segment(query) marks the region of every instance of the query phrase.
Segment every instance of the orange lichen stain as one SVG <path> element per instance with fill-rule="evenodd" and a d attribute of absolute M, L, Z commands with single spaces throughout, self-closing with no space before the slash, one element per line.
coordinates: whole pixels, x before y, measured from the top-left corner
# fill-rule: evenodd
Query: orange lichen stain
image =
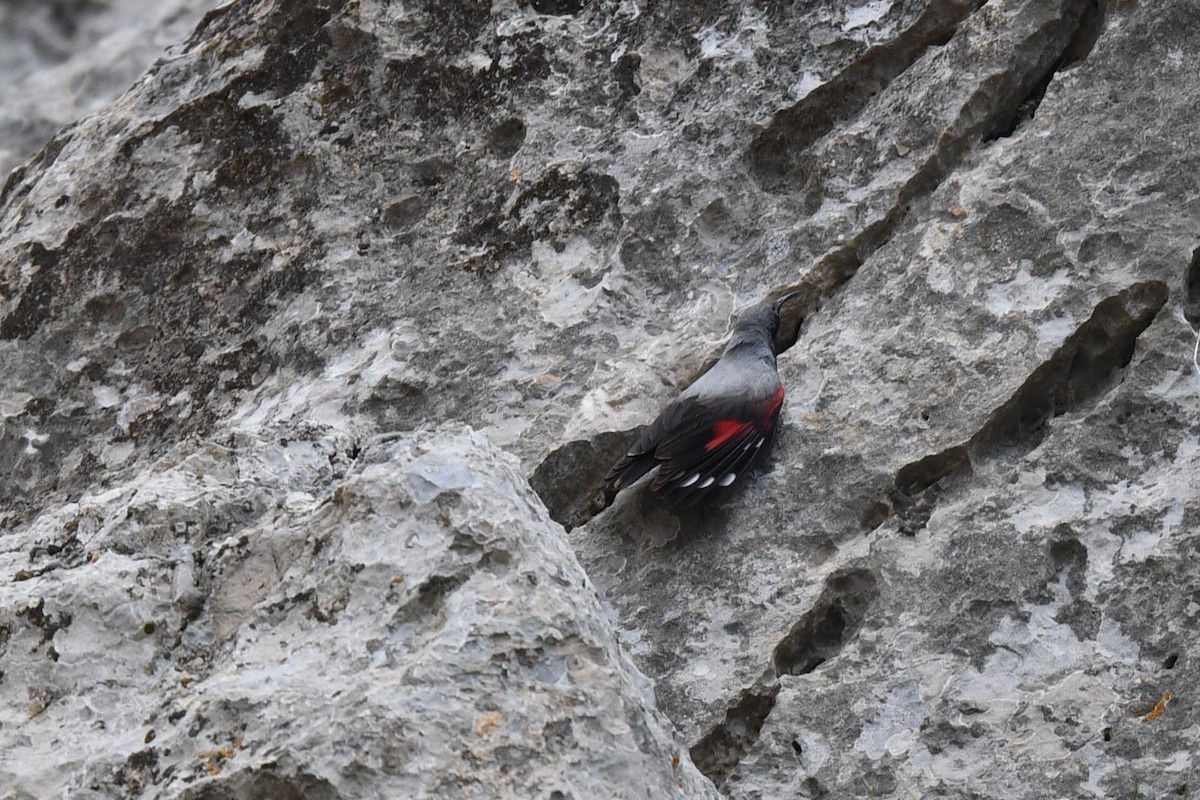
<path fill-rule="evenodd" d="M 683 788 L 683 782 L 678 773 L 678 769 L 680 764 L 680 758 L 678 754 L 673 754 L 671 764 L 672 773 L 677 787 L 679 788 Z"/>
<path fill-rule="evenodd" d="M 404 575 L 398 575 L 392 579 L 392 584 L 402 584 L 404 581 Z"/>
<path fill-rule="evenodd" d="M 962 217 L 967 213 L 965 208 L 959 204 L 955 204 L 949 207 L 950 214 L 955 217 Z"/>
<path fill-rule="evenodd" d="M 210 776 L 215 776 L 221 773 L 221 768 L 218 763 L 218 757 L 215 752 L 206 750 L 198 752 L 197 757 L 205 761 L 203 767 Z"/>
<path fill-rule="evenodd" d="M 497 712 L 492 712 L 483 716 L 477 723 L 474 729 L 475 734 L 479 736 L 485 735 L 498 727 L 501 723 L 501 715 Z"/>
<path fill-rule="evenodd" d="M 1162 715 L 1165 711 L 1168 704 L 1171 700 L 1173 696 L 1172 691 L 1168 690 L 1163 693 L 1162 697 L 1157 703 L 1152 710 L 1143 717 L 1143 722 L 1147 723 L 1152 721 Z"/>
<path fill-rule="evenodd" d="M 197 757 L 204 760 L 203 768 L 211 776 L 217 776 L 222 772 L 222 762 L 235 758 L 238 750 L 242 748 L 244 743 L 243 735 L 239 735 L 235 741 L 234 746 L 223 746 L 213 750 L 198 751 Z"/>
<path fill-rule="evenodd" d="M 522 173 L 520 169 L 512 169 L 509 174 L 509 178 L 511 182 L 516 183 L 520 181 L 522 176 Z"/>

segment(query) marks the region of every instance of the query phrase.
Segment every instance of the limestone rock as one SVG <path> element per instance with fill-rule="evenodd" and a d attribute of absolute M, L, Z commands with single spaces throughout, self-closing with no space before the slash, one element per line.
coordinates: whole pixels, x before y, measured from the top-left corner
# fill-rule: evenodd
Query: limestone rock
<path fill-rule="evenodd" d="M 140 796 L 467 796 L 998 797 L 1187 795 L 1196 744 L 1193 528 L 1196 524 L 1198 257 L 1197 17 L 1189 4 L 1035 0 L 679 4 L 602 0 L 438 0 L 235 0 L 212 10 L 117 100 L 53 135 L 0 189 L 0 475 L 0 655 L 4 786 Z M 629 436 L 714 358 L 736 309 L 785 286 L 801 290 L 788 312 L 798 340 L 780 359 L 789 398 L 774 461 L 725 507 L 678 515 L 634 490 L 605 509 L 595 490 Z"/>
<path fill-rule="evenodd" d="M 32 529 L 33 553 L 7 552 L 0 568 L 19 577 L 4 597 L 5 639 L 4 728 L 23 732 L 8 743 L 4 782 L 11 797 L 59 794 L 211 797 L 716 796 L 644 697 L 652 689 L 620 649 L 599 600 L 561 533 L 519 473 L 519 464 L 471 431 L 375 439 L 349 459 L 340 442 L 327 438 L 304 442 L 240 441 L 230 448 L 203 442 L 146 470 L 137 480 L 62 508 Z"/>
<path fill-rule="evenodd" d="M 5 175 L 24 158 L 33 154 L 61 128 L 82 115 L 99 110 L 128 88 L 166 47 L 184 38 L 204 12 L 217 4 L 214 0 L 12 0 L 0 7 L 0 103 L 0 177 Z"/>

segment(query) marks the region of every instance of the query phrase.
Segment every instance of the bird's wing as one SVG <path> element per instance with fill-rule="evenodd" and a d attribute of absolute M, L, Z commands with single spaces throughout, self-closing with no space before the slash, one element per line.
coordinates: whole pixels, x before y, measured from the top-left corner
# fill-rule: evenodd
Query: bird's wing
<path fill-rule="evenodd" d="M 655 449 L 654 456 L 662 465 L 651 489 L 666 493 L 685 491 L 689 493 L 704 493 L 711 489 L 729 486 L 745 473 L 755 459 L 770 443 L 783 397 L 781 386 L 772 395 L 742 399 L 718 410 L 697 400 L 690 401 L 696 404 L 662 440 Z"/>
<path fill-rule="evenodd" d="M 667 406 L 651 424 L 644 429 L 634 444 L 618 462 L 613 466 L 605 480 L 606 486 L 613 490 L 618 491 L 632 484 L 659 464 L 659 459 L 655 456 L 656 449 L 661 443 L 680 423 L 688 415 L 685 406 L 687 401 L 676 400 Z"/>

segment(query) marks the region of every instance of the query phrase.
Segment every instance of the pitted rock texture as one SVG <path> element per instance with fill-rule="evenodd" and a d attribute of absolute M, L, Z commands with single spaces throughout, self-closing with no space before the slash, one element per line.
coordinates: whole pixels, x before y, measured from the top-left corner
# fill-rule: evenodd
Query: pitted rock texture
<path fill-rule="evenodd" d="M 131 86 L 165 47 L 183 39 L 206 11 L 218 4 L 215 0 L 10 0 L 0 7 L 0 106 L 0 176 L 4 176 L 23 159 L 33 154 L 63 126 L 73 122 L 79 117 L 102 108 Z"/>
<path fill-rule="evenodd" d="M 1062 0 L 734 3 L 235 0 L 211 11 L 117 101 L 54 135 L 0 189 L 0 444 L 3 606 L 0 649 L 5 785 L 139 796 L 413 796 L 1112 797 L 1189 795 L 1198 726 L 1189 693 L 1193 668 L 1198 369 L 1195 365 L 1200 76 L 1192 53 L 1200 19 L 1184 0 L 1148 4 Z M 774 459 L 728 506 L 679 515 L 630 490 L 605 509 L 596 489 L 625 442 L 715 357 L 736 309 L 780 288 L 800 289 L 786 320 L 799 339 L 780 359 L 789 398 Z"/>
<path fill-rule="evenodd" d="M 517 459 L 499 452 L 479 434 L 465 431 L 372 440 L 350 459 L 338 440 L 199 443 L 148 468 L 133 481 L 44 515 L 33 529 L 34 551 L 4 553 L 2 569 L 19 578 L 5 594 L 4 728 L 23 732 L 6 747 L 6 797 L 68 794 L 210 797 L 717 796 L 645 701 L 649 685 L 621 650 L 599 601 L 563 536 L 521 476 Z"/>

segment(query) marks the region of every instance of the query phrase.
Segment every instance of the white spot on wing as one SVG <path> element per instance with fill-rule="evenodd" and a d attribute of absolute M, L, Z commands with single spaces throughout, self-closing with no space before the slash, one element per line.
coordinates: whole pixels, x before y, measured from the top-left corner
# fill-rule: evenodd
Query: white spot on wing
<path fill-rule="evenodd" d="M 719 481 L 718 486 L 727 486 L 731 485 L 736 478 L 736 473 L 728 473 Z"/>
<path fill-rule="evenodd" d="M 765 440 L 765 437 L 760 437 L 755 443 L 755 448 L 758 448 L 762 446 Z"/>
<path fill-rule="evenodd" d="M 26 446 L 23 453 L 30 455 L 35 455 L 40 452 L 39 447 L 44 444 L 50 439 L 49 435 L 35 431 L 31 429 L 27 429 L 22 437 L 26 442 Z"/>
<path fill-rule="evenodd" d="M 699 473 L 694 473 L 696 474 L 691 475 L 687 480 L 680 484 L 681 488 L 686 488 L 690 486 L 695 483 L 700 478 Z"/>
<path fill-rule="evenodd" d="M 697 489 L 702 489 L 707 488 L 712 485 L 714 481 L 714 477 L 707 477 L 696 486 Z"/>

